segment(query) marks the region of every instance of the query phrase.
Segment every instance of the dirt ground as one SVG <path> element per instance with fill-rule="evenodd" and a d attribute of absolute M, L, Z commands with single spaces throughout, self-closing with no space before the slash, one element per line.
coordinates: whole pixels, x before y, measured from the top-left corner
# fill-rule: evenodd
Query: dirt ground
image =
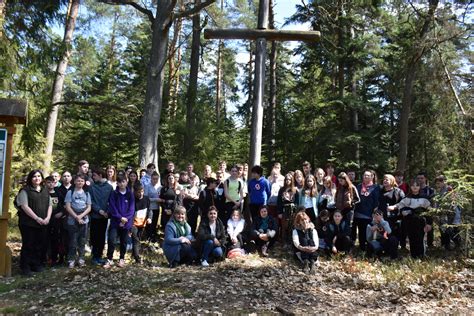
<path fill-rule="evenodd" d="M 217 263 L 208 268 L 197 266 L 185 266 L 174 269 L 167 268 L 160 250 L 145 249 L 146 260 L 143 265 L 129 264 L 124 268 L 115 267 L 110 270 L 89 265 L 84 268 L 69 269 L 65 267 L 51 268 L 30 278 L 20 277 L 16 268 L 12 278 L 0 278 L 0 314 L 7 313 L 156 313 L 195 314 L 264 313 L 300 314 L 333 313 L 337 314 L 374 313 L 455 313 L 470 314 L 474 309 L 474 279 L 472 271 L 474 261 L 469 259 L 441 258 L 432 258 L 426 261 L 416 261 L 405 259 L 393 263 L 382 261 L 368 261 L 362 258 L 342 257 L 328 259 L 322 258 L 315 274 L 311 275 L 305 274 L 289 253 L 277 246 L 269 258 L 261 258 L 255 254 L 240 258 Z M 14 250 L 16 266 L 20 244 L 12 242 L 9 246 Z"/>

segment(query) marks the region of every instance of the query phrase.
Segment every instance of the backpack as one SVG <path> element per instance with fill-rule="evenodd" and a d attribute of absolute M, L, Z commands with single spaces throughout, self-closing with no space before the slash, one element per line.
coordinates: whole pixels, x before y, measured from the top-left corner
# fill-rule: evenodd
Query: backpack
<path fill-rule="evenodd" d="M 237 181 L 238 181 L 238 192 L 240 195 L 240 192 L 242 188 L 242 182 L 239 178 Z M 229 179 L 226 179 L 226 184 L 228 189 L 229 189 L 230 181 Z"/>
<path fill-rule="evenodd" d="M 23 189 L 24 191 L 24 188 L 21 188 L 14 197 L 13 204 L 15 208 L 17 211 L 17 216 L 19 216 L 24 212 L 20 205 L 18 205 L 17 200 L 18 196 Z"/>

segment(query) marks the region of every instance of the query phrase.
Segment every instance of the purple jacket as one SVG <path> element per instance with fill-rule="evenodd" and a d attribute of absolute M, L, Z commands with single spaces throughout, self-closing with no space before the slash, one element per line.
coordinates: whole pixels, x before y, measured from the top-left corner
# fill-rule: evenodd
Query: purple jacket
<path fill-rule="evenodd" d="M 112 191 L 109 197 L 109 208 L 108 213 L 111 220 L 110 224 L 112 228 L 116 228 L 120 226 L 121 218 L 124 217 L 128 219 L 128 222 L 124 226 L 125 229 L 131 229 L 133 222 L 135 203 L 133 194 L 127 186 L 125 194 L 120 193 L 117 186 L 116 190 Z"/>

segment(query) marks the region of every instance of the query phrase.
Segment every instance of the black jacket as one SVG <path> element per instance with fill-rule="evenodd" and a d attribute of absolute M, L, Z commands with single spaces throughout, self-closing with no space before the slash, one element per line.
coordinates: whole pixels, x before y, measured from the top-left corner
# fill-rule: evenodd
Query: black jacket
<path fill-rule="evenodd" d="M 200 223 L 197 234 L 197 240 L 201 243 L 207 240 L 212 240 L 215 238 L 217 238 L 221 244 L 222 247 L 224 247 L 226 242 L 226 231 L 224 226 L 222 222 L 218 217 L 216 220 L 216 234 L 214 237 L 211 233 L 211 229 L 209 224 L 209 220 L 206 218 Z"/>

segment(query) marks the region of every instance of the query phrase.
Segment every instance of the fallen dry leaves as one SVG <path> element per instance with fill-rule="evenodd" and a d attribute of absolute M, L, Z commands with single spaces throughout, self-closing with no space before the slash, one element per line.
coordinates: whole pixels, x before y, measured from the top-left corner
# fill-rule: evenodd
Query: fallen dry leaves
<path fill-rule="evenodd" d="M 474 280 L 472 270 L 474 264 L 472 260 L 455 261 L 438 259 L 426 262 L 405 260 L 395 263 L 373 262 L 347 257 L 322 259 L 315 275 L 304 274 L 290 255 L 277 247 L 272 257 L 264 258 L 253 255 L 217 263 L 209 268 L 203 268 L 199 266 L 181 267 L 171 270 L 165 266 L 160 249 L 146 249 L 147 260 L 144 265 L 129 264 L 123 269 L 115 267 L 110 270 L 89 266 L 85 268 L 69 270 L 65 268 L 52 269 L 28 279 L 17 276 L 0 279 L 0 313 L 154 313 L 158 312 L 186 314 L 271 313 L 296 314 L 321 313 L 440 313 L 470 313 L 473 309 Z"/>

